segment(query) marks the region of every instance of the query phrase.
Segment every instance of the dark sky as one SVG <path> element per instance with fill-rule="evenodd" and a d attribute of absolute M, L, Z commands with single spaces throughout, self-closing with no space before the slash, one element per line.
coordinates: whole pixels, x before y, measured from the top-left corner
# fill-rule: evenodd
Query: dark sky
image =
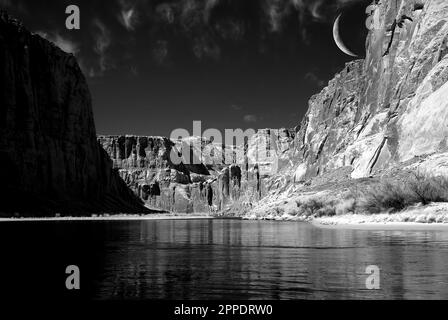
<path fill-rule="evenodd" d="M 184 128 L 192 132 L 192 120 L 202 120 L 203 129 L 269 128 L 293 127 L 299 123 L 307 109 L 310 96 L 320 91 L 332 76 L 342 69 L 346 61 L 354 60 L 337 49 L 332 37 L 332 23 L 340 12 L 351 12 L 343 17 L 342 35 L 348 47 L 362 55 L 365 37 L 364 8 L 368 0 L 135 0 L 69 0 L 0 0 L 0 6 L 23 21 L 27 28 L 53 41 L 63 49 L 75 54 L 87 78 L 92 93 L 96 128 L 99 134 L 169 135 L 174 128 Z M 67 30 L 65 26 L 65 7 L 70 4 L 78 5 L 81 13 L 81 30 Z"/>

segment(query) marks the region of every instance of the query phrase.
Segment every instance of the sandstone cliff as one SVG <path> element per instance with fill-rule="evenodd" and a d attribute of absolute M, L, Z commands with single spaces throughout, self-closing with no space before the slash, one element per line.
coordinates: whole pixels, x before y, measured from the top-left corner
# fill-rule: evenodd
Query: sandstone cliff
<path fill-rule="evenodd" d="M 286 129 L 276 130 L 265 129 L 260 131 L 249 139 L 246 147 L 217 144 L 200 137 L 189 137 L 180 141 L 173 141 L 164 137 L 126 136 L 98 136 L 98 140 L 112 160 L 114 166 L 130 189 L 150 207 L 174 212 L 185 213 L 217 211 L 221 211 L 248 203 L 258 201 L 265 191 L 261 180 L 277 172 L 280 163 L 288 160 L 283 158 L 292 146 L 294 139 L 294 133 Z M 170 152 L 175 148 L 178 152 L 185 143 L 191 151 L 191 159 L 186 159 L 188 152 L 182 154 L 182 163 L 175 165 L 170 158 Z M 259 152 L 266 150 L 266 144 L 270 144 L 268 152 Z M 209 195 L 211 199 L 211 209 L 209 205 Z"/>
<path fill-rule="evenodd" d="M 280 168 L 280 173 L 268 180 L 269 195 L 252 211 L 259 215 L 279 207 L 297 208 L 297 199 L 306 195 L 327 190 L 333 193 L 336 184 L 355 184 L 368 177 L 374 178 L 393 175 L 406 169 L 417 169 L 447 175 L 446 164 L 448 157 L 447 141 L 448 133 L 448 55 L 448 2 L 444 0 L 397 0 L 379 2 L 377 6 L 379 25 L 369 33 L 366 43 L 366 59 L 348 63 L 343 71 L 336 75 L 321 92 L 310 99 L 308 112 L 297 128 L 296 145 L 297 149 L 289 154 L 290 163 Z M 279 191 L 279 182 L 284 186 Z"/>
<path fill-rule="evenodd" d="M 97 142 L 89 89 L 74 56 L 65 53 L 51 43 L 28 31 L 17 21 L 10 18 L 5 11 L 0 11 L 0 173 L 2 201 L 0 205 L 1 215 L 8 215 L 12 213 L 33 215 L 78 214 L 101 212 L 141 212 L 145 210 L 140 202 L 129 190 L 113 169 L 110 159 Z"/>
<path fill-rule="evenodd" d="M 382 1 L 378 6 L 380 21 L 379 28 L 370 32 L 367 41 L 367 59 L 349 63 L 343 71 L 335 77 L 323 91 L 311 99 L 308 113 L 300 126 L 298 137 L 301 144 L 298 160 L 298 178 L 312 177 L 328 171 L 347 166 L 352 168 L 351 178 L 366 177 L 384 168 L 388 168 L 417 156 L 425 156 L 433 153 L 446 151 L 446 137 L 447 109 L 439 97 L 447 94 L 445 86 L 447 76 L 448 2 L 441 0 L 402 0 L 400 1 Z M 400 25 L 395 25 L 403 16 L 410 17 Z"/>

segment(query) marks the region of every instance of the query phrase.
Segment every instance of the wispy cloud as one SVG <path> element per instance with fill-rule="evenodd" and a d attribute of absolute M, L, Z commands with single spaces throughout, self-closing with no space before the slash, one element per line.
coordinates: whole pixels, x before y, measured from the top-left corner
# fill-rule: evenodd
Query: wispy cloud
<path fill-rule="evenodd" d="M 325 81 L 317 76 L 316 73 L 312 72 L 309 72 L 305 74 L 304 79 L 308 81 L 319 88 L 321 88 L 325 85 Z"/>
<path fill-rule="evenodd" d="M 327 23 L 333 21 L 334 14 L 340 7 L 362 1 L 364 0 L 264 0 L 264 13 L 269 23 L 270 32 L 281 32 L 284 26 L 285 19 L 295 16 L 298 18 L 300 26 L 300 32 L 302 36 L 302 39 L 307 40 L 307 29 L 309 24 L 313 22 Z"/>
<path fill-rule="evenodd" d="M 98 19 L 94 19 L 93 23 L 95 31 L 95 43 L 93 49 L 95 53 L 99 55 L 98 67 L 98 71 L 91 69 L 89 73 L 90 76 L 101 76 L 104 72 L 113 67 L 112 63 L 107 55 L 107 51 L 110 46 L 112 42 L 111 34 L 108 28 Z"/>
<path fill-rule="evenodd" d="M 202 37 L 196 38 L 194 42 L 193 49 L 194 55 L 199 59 L 206 58 L 210 58 L 214 60 L 219 60 L 219 59 L 221 55 L 221 50 L 219 46 L 210 38 L 203 36 Z"/>
<path fill-rule="evenodd" d="M 127 0 L 119 0 L 120 11 L 118 17 L 120 23 L 129 31 L 134 31 L 139 21 L 137 11 L 135 4 L 135 2 L 131 2 Z"/>
<path fill-rule="evenodd" d="M 10 0 L 0 0 L 0 6 L 5 7 L 11 7 L 12 5 L 12 1 Z"/>
<path fill-rule="evenodd" d="M 121 11 L 120 19 L 119 19 L 122 24 L 124 25 L 127 30 L 132 31 L 135 29 L 135 26 L 137 22 L 137 18 L 135 14 L 135 10 L 136 9 L 132 8 L 126 11 Z"/>
<path fill-rule="evenodd" d="M 156 62 L 160 65 L 164 64 L 168 56 L 169 51 L 168 46 L 168 41 L 164 40 L 160 40 L 156 42 L 155 46 L 152 51 L 153 57 Z"/>
<path fill-rule="evenodd" d="M 303 14 L 307 14 L 313 19 L 321 22 L 326 21 L 331 17 L 330 13 L 339 8 L 343 6 L 363 1 L 364 0 L 290 0 L 290 2 L 299 12 Z M 304 17 L 302 14 L 302 18 Z"/>
<path fill-rule="evenodd" d="M 131 66 L 130 69 L 130 74 L 135 77 L 139 75 L 139 72 L 137 67 L 135 66 Z"/>
<path fill-rule="evenodd" d="M 277 32 L 281 31 L 284 16 L 287 14 L 288 8 L 288 7 L 283 0 L 266 0 L 265 12 L 268 18 L 269 23 L 271 32 Z"/>
<path fill-rule="evenodd" d="M 333 20 L 338 8 L 361 0 L 264 0 L 250 1 L 241 8 L 241 0 L 168 0 L 154 1 L 132 0 L 114 0 L 115 5 L 112 9 L 89 16 L 87 11 L 83 19 L 90 21 L 89 38 L 81 42 L 79 37 L 80 33 L 48 33 L 44 36 L 64 50 L 83 58 L 91 76 L 102 76 L 107 70 L 117 67 L 130 68 L 129 61 L 133 61 L 134 57 L 128 58 L 124 55 L 149 42 L 150 47 L 144 48 L 155 64 L 173 65 L 181 55 L 178 50 L 187 50 L 188 59 L 224 61 L 235 46 L 243 47 L 247 44 L 259 48 L 259 52 L 269 54 L 275 42 L 270 41 L 283 32 L 288 36 L 294 32 L 294 39 L 301 35 L 303 44 L 313 39 L 313 33 L 309 33 L 311 23 L 328 23 Z M 0 0 L 1 5 L 7 7 L 17 6 L 26 1 L 14 0 Z M 313 74 L 306 75 L 307 80 L 321 86 L 321 80 Z M 54 28 L 50 23 L 48 27 L 40 27 L 44 30 L 53 30 Z M 134 33 L 139 27 L 148 33 Z M 244 10 L 250 11 L 257 14 L 247 14 Z M 133 33 L 126 34 L 125 29 Z M 274 35 L 269 36 L 270 33 L 279 33 Z M 295 27 L 292 31 L 291 26 Z"/>
<path fill-rule="evenodd" d="M 180 20 L 181 24 L 185 31 L 189 32 L 194 28 L 201 25 L 203 22 L 203 9 L 197 1 L 193 0 L 185 0 L 178 3 L 181 7 Z"/>
<path fill-rule="evenodd" d="M 174 23 L 174 11 L 173 7 L 170 4 L 165 3 L 158 5 L 155 9 L 156 13 L 161 20 L 165 23 L 170 24 Z"/>
<path fill-rule="evenodd" d="M 16 0 L 15 1 L 9 0 L 0 0 L 0 9 L 3 8 L 9 9 L 11 10 L 15 10 L 18 12 L 23 13 L 27 13 L 27 10 L 24 4 L 23 3 Z"/>
<path fill-rule="evenodd" d="M 258 117 L 256 115 L 252 114 L 248 114 L 243 117 L 244 122 L 249 123 L 256 123 L 258 121 Z"/>
<path fill-rule="evenodd" d="M 67 53 L 70 53 L 75 55 L 79 53 L 79 45 L 73 41 L 63 37 L 58 33 L 57 32 L 53 32 L 49 33 L 41 31 L 34 32 L 47 40 L 52 42 L 62 50 Z"/>
<path fill-rule="evenodd" d="M 207 24 L 208 20 L 209 22 L 211 11 L 219 4 L 220 0 L 206 0 L 204 10 L 204 20 Z"/>

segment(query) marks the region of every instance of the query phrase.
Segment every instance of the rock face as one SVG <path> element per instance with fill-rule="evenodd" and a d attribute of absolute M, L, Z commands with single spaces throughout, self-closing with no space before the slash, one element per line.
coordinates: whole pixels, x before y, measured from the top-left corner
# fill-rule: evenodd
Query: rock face
<path fill-rule="evenodd" d="M 145 210 L 140 202 L 130 191 L 112 168 L 112 164 L 106 153 L 97 142 L 91 104 L 90 94 L 84 77 L 74 57 L 65 53 L 49 42 L 29 32 L 17 21 L 10 18 L 5 11 L 0 11 L 0 172 L 2 200 L 0 211 L 7 215 L 14 213 L 38 215 L 61 213 L 80 214 L 100 212 L 141 212 Z"/>
<path fill-rule="evenodd" d="M 205 183 L 207 179 L 214 179 L 205 165 L 201 163 L 195 164 L 185 163 L 175 164 L 171 161 L 170 154 L 176 143 L 167 138 L 161 137 L 131 136 L 98 136 L 98 141 L 112 160 L 114 167 L 130 189 L 150 207 L 159 208 L 175 212 L 190 213 L 196 211 L 206 212 L 205 201 L 205 196 L 198 191 L 199 183 Z M 195 210 L 194 205 L 196 197 L 203 201 L 196 201 L 196 205 L 202 204 L 205 206 Z"/>
<path fill-rule="evenodd" d="M 448 0 L 397 0 L 393 1 L 381 1 L 376 5 L 378 24 L 369 33 L 366 43 L 366 59 L 348 63 L 321 92 L 310 99 L 308 112 L 296 129 L 295 149 L 288 151 L 277 174 L 267 180 L 267 195 L 253 211 L 261 214 L 267 210 L 265 204 L 271 201 L 273 209 L 277 210 L 281 201 L 285 202 L 307 192 L 307 186 L 316 184 L 315 190 L 328 190 L 328 185 L 343 185 L 345 181 L 363 181 L 361 178 L 386 176 L 393 171 L 411 168 L 429 170 L 431 174 L 447 174 L 446 165 L 448 158 L 448 54 Z M 291 206 L 297 208 L 295 199 Z"/>
<path fill-rule="evenodd" d="M 246 148 L 215 144 L 203 138 L 193 137 L 175 141 L 162 137 L 130 136 L 98 136 L 98 140 L 113 162 L 114 167 L 118 170 L 120 175 L 130 189 L 150 207 L 174 212 L 185 213 L 221 211 L 238 202 L 240 198 L 258 200 L 263 193 L 261 181 L 262 177 L 268 177 L 275 173 L 284 153 L 288 151 L 294 140 L 294 133 L 286 129 L 276 130 L 265 129 L 260 131 L 249 139 Z M 171 152 L 176 149 L 176 154 L 186 146 L 191 152 L 182 152 L 180 164 L 171 160 Z"/>
<path fill-rule="evenodd" d="M 382 1 L 377 7 L 380 26 L 369 33 L 367 41 L 367 55 L 365 59 L 348 63 L 343 71 L 336 76 L 322 92 L 311 98 L 308 112 L 298 128 L 296 145 L 299 146 L 296 155 L 289 155 L 294 165 L 285 169 L 295 173 L 296 181 L 303 181 L 336 169 L 347 167 L 351 169 L 351 178 L 367 177 L 381 170 L 393 167 L 399 163 L 418 157 L 447 151 L 448 119 L 447 99 L 448 89 L 446 82 L 448 78 L 448 2 L 443 0 L 400 0 L 396 1 Z"/>

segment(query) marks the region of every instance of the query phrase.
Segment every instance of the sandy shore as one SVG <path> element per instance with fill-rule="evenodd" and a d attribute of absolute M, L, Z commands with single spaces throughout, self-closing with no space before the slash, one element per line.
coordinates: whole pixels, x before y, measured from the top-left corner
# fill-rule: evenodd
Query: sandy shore
<path fill-rule="evenodd" d="M 377 230 L 405 229 L 414 230 L 448 230 L 448 203 L 435 203 L 425 206 L 417 206 L 409 208 L 401 212 L 395 213 L 386 213 L 366 215 L 358 214 L 350 214 L 337 216 L 316 218 L 312 220 L 312 224 L 318 227 L 325 228 L 335 228 Z"/>
<path fill-rule="evenodd" d="M 436 203 L 425 206 L 415 206 L 398 213 L 364 214 L 349 214 L 333 216 L 325 216 L 317 218 L 292 216 L 287 214 L 281 215 L 270 215 L 261 217 L 256 215 L 242 217 L 242 219 L 248 220 L 263 220 L 274 221 L 307 222 L 319 228 L 340 229 L 377 230 L 444 230 L 448 231 L 448 203 Z M 37 218 L 33 217 L 25 218 L 0 218 L 0 222 L 60 221 L 124 221 L 165 220 L 186 220 L 209 219 L 241 219 L 241 218 L 222 217 L 212 216 L 207 213 L 184 214 L 160 213 L 161 214 L 139 215 L 130 215 L 126 214 L 116 215 L 96 215 L 81 217 L 51 217 Z"/>
<path fill-rule="evenodd" d="M 437 230 L 448 231 L 448 224 L 444 223 L 427 223 L 405 222 L 391 222 L 363 223 L 347 223 L 329 224 L 323 223 L 319 220 L 315 220 L 311 222 L 315 227 L 327 229 L 338 229 L 361 230 L 407 230 L 411 231 L 428 230 Z"/>
<path fill-rule="evenodd" d="M 289 221 L 307 222 L 319 228 L 340 229 L 377 230 L 448 230 L 448 203 L 433 203 L 425 206 L 419 205 L 408 208 L 400 212 L 392 213 L 366 214 L 348 214 L 332 216 L 326 216 L 316 217 L 293 215 L 285 213 L 281 215 L 271 213 L 266 215 L 261 215 L 253 213 L 244 216 L 244 219 L 250 220 Z"/>
<path fill-rule="evenodd" d="M 0 222 L 19 222 L 42 221 L 42 222 L 49 221 L 115 221 L 133 221 L 156 220 L 189 220 L 208 219 L 212 219 L 216 218 L 216 217 L 205 214 L 183 215 L 177 214 L 154 214 L 150 215 L 145 215 L 141 216 L 137 215 L 105 215 L 97 216 L 75 217 L 49 217 L 35 218 L 31 217 L 15 218 L 0 218 Z"/>

